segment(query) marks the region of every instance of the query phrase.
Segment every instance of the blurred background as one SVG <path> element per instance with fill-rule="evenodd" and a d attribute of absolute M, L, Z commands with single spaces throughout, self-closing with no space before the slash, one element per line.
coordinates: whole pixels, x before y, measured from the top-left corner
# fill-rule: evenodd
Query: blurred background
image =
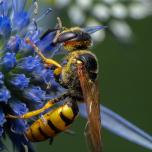
<path fill-rule="evenodd" d="M 100 67 L 100 76 L 101 102 L 106 106 L 138 126 L 150 134 L 152 134 L 152 125 L 151 118 L 152 112 L 151 110 L 152 106 L 151 85 L 152 74 L 151 70 L 152 62 L 151 60 L 152 56 L 152 37 L 151 39 L 152 31 L 152 1 L 150 0 L 45 0 L 41 1 L 39 0 L 39 4 L 40 10 L 49 7 L 53 9 L 52 13 L 45 18 L 46 23 L 39 23 L 46 27 L 52 27 L 55 25 L 57 16 L 61 17 L 64 26 L 69 27 L 78 25 L 79 26 L 84 27 L 88 25 L 105 25 L 109 27 L 105 30 L 100 32 L 93 36 L 94 40 L 94 45 L 91 50 L 97 55 Z M 86 122 L 82 117 L 78 117 L 71 129 L 75 132 L 74 136 L 63 133 L 56 137 L 52 145 L 49 145 L 48 141 L 34 144 L 38 151 L 39 152 L 45 151 L 46 152 L 60 152 L 58 151 L 67 152 L 87 152 L 84 134 L 84 130 Z M 130 152 L 128 151 L 137 152 L 150 152 L 150 151 L 127 141 L 103 129 L 103 136 L 104 152 L 112 152 L 117 151 Z"/>

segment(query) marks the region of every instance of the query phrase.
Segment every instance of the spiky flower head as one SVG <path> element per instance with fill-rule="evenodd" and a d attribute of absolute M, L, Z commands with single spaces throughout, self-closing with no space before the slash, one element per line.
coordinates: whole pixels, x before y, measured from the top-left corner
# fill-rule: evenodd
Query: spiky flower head
<path fill-rule="evenodd" d="M 40 47 L 42 51 L 47 53 L 48 56 L 54 52 L 46 52 L 46 50 L 54 50 L 56 47 L 51 46 L 51 42 L 54 36 L 54 33 L 49 34 L 49 35 L 41 41 L 39 38 L 43 31 L 41 27 L 37 23 L 42 20 L 51 12 L 50 8 L 44 11 L 41 15 L 37 16 L 37 1 L 33 0 L 31 5 L 29 9 L 25 11 L 26 0 L 9 0 L 9 4 L 7 0 L 1 0 L 0 3 L 0 72 L 0 135 L 0 140 L 7 134 L 10 138 L 15 146 L 19 151 L 23 150 L 25 146 L 28 146 L 30 152 L 32 149 L 29 142 L 24 136 L 24 132 L 28 125 L 27 121 L 16 119 L 18 120 L 12 120 L 8 119 L 6 120 L 5 116 L 10 113 L 14 115 L 21 115 L 31 110 L 39 108 L 44 105 L 45 101 L 53 97 L 63 89 L 55 82 L 52 70 L 45 68 L 44 65 L 39 58 L 34 55 L 33 50 L 25 41 L 26 38 L 29 38 Z M 1 142 L 0 149 L 4 148 L 2 141 Z"/>

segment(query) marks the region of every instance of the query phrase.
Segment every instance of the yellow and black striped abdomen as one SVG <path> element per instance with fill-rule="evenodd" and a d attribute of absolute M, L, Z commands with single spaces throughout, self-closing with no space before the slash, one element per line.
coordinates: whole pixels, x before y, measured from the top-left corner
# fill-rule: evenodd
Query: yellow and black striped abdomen
<path fill-rule="evenodd" d="M 27 129 L 26 133 L 25 133 L 28 139 L 33 142 L 42 141 L 47 139 L 53 137 L 59 133 L 65 131 L 73 122 L 78 113 L 78 108 L 76 102 L 69 102 L 64 105 L 47 113 L 41 118 L 39 119 L 35 122 Z"/>

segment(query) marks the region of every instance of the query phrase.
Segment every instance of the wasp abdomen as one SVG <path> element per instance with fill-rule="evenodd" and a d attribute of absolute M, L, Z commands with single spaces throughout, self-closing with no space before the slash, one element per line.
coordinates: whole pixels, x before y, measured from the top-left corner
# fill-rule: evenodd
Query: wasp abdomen
<path fill-rule="evenodd" d="M 65 131 L 73 122 L 78 113 L 78 108 L 76 104 L 76 102 L 69 102 L 64 105 L 44 115 L 43 116 L 43 117 L 39 119 L 30 126 L 31 127 L 27 129 L 26 134 L 27 137 L 30 141 L 35 142 L 42 141 L 53 137 L 59 133 Z"/>

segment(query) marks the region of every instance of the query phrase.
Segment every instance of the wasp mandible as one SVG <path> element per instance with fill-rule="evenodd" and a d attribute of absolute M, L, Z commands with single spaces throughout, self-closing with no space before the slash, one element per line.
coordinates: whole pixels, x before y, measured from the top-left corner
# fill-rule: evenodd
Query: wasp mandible
<path fill-rule="evenodd" d="M 56 29 L 52 29 L 47 31 L 42 37 L 43 37 L 49 33 L 56 31 L 56 35 L 52 43 L 55 45 L 61 44 L 67 52 L 63 63 L 59 63 L 53 59 L 47 58 L 43 55 L 41 51 L 31 40 L 27 38 L 26 41 L 37 53 L 43 61 L 48 67 L 54 67 L 54 75 L 57 82 L 62 86 L 68 90 L 67 92 L 54 99 L 49 100 L 42 108 L 34 111 L 29 112 L 23 115 L 19 116 L 8 115 L 7 118 L 14 118 L 27 119 L 37 115 L 52 107 L 53 105 L 62 100 L 64 100 L 64 104 L 55 109 L 50 111 L 43 115 L 43 117 L 37 120 L 26 130 L 25 134 L 28 139 L 33 142 L 42 141 L 49 138 L 53 138 L 57 134 L 66 130 L 71 125 L 78 114 L 79 109 L 77 103 L 80 102 L 85 102 L 87 110 L 88 116 L 88 120 L 85 133 L 92 152 L 102 152 L 101 135 L 101 123 L 100 119 L 99 96 L 99 91 L 97 86 L 98 72 L 98 64 L 96 56 L 89 49 L 92 44 L 92 40 L 90 34 L 105 28 L 104 26 L 98 26 L 90 27 L 85 29 L 78 27 L 67 28 L 63 27 L 60 19 L 58 17 L 58 25 Z"/>

